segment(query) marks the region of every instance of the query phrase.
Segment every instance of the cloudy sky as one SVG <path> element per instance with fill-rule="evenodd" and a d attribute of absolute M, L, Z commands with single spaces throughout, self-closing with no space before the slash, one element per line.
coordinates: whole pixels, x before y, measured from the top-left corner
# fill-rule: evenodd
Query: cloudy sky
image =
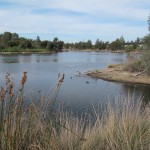
<path fill-rule="evenodd" d="M 114 40 L 122 35 L 124 36 L 125 40 L 134 40 L 138 37 L 142 37 L 148 33 L 148 29 L 147 20 L 150 13 L 150 0 L 0 0 L 0 34 L 6 31 L 15 32 L 22 36 L 35 39 L 38 34 L 42 40 L 46 39 L 50 40 L 56 37 L 67 42 L 86 41 L 90 38 L 94 43 L 97 38 L 104 41 L 110 41 Z"/>

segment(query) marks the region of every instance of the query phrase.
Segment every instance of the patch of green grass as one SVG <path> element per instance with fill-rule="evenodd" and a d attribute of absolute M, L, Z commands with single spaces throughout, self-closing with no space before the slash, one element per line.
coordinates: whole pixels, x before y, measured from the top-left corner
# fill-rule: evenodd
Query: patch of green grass
<path fill-rule="evenodd" d="M 108 68 L 115 68 L 120 66 L 120 64 L 110 64 L 109 63 Z"/>
<path fill-rule="evenodd" d="M 40 49 L 36 48 L 30 49 L 21 49 L 17 47 L 10 47 L 8 48 L 2 49 L 0 52 L 4 52 L 15 53 L 24 53 L 22 52 L 27 53 L 33 53 L 31 52 L 36 53 L 48 52 L 50 52 L 45 49 Z"/>

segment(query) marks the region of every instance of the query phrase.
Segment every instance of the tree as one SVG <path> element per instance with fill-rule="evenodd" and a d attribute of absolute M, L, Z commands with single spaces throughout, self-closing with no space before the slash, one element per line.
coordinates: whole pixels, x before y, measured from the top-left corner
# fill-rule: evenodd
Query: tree
<path fill-rule="evenodd" d="M 48 41 L 49 40 L 43 40 L 45 41 L 41 41 L 41 46 L 42 48 L 46 48 Z"/>
<path fill-rule="evenodd" d="M 95 49 L 99 49 L 99 43 L 100 43 L 98 38 L 95 43 Z"/>
<path fill-rule="evenodd" d="M 148 29 L 150 33 L 150 14 L 148 17 Z"/>
<path fill-rule="evenodd" d="M 150 49 L 150 34 L 148 35 L 146 35 L 142 40 L 142 44 L 143 42 L 144 49 Z"/>
<path fill-rule="evenodd" d="M 125 43 L 125 41 L 123 35 L 122 35 L 119 40 L 120 40 L 121 44 L 122 42 L 122 47 L 124 47 Z"/>
<path fill-rule="evenodd" d="M 24 49 L 26 48 L 31 49 L 32 47 L 32 40 L 23 38 L 21 38 L 20 41 L 19 48 Z"/>
<path fill-rule="evenodd" d="M 61 51 L 63 48 L 64 42 L 62 41 L 58 41 L 57 46 L 58 49 L 56 50 Z"/>
<path fill-rule="evenodd" d="M 110 49 L 114 51 L 115 50 L 121 50 L 122 48 L 122 44 L 120 40 L 118 39 L 117 39 L 110 44 Z"/>
<path fill-rule="evenodd" d="M 61 51 L 63 47 L 64 42 L 63 41 L 59 41 L 59 40 L 56 36 L 53 40 L 53 49 L 56 51 Z"/>
<path fill-rule="evenodd" d="M 41 41 L 39 36 L 38 35 L 35 41 L 35 46 L 36 48 L 40 48 L 41 46 Z"/>
<path fill-rule="evenodd" d="M 19 35 L 17 33 L 13 33 L 11 39 L 13 41 L 19 40 Z"/>
<path fill-rule="evenodd" d="M 87 49 L 92 49 L 92 41 L 90 40 L 88 40 L 86 46 Z"/>
<path fill-rule="evenodd" d="M 54 49 L 54 45 L 53 42 L 50 41 L 48 42 L 47 43 L 46 49 L 49 51 L 53 50 Z"/>
<path fill-rule="evenodd" d="M 106 49 L 109 43 L 110 42 L 106 42 L 100 41 L 98 38 L 95 43 L 95 49 L 103 50 Z"/>
<path fill-rule="evenodd" d="M 1 38 L 1 41 L 4 47 L 7 47 L 8 46 L 8 42 L 11 41 L 12 35 L 10 32 L 4 32 L 4 33 Z"/>
<path fill-rule="evenodd" d="M 137 37 L 136 42 L 136 43 L 140 44 L 141 40 L 139 37 Z"/>

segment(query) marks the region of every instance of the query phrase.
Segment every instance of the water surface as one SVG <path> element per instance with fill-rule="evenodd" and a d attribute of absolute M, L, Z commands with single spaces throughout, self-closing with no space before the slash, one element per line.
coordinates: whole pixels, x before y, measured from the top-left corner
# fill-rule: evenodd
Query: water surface
<path fill-rule="evenodd" d="M 102 80 L 98 80 L 87 77 L 81 77 L 75 76 L 80 72 L 84 72 L 88 70 L 98 69 L 102 69 L 108 66 L 108 64 L 113 64 L 124 63 L 128 56 L 123 53 L 96 52 L 61 52 L 63 53 L 51 54 L 41 54 L 19 55 L 0 55 L 0 85 L 4 84 L 4 79 L 7 71 L 11 74 L 15 82 L 18 86 L 22 75 L 23 70 L 28 72 L 28 80 L 26 86 L 26 90 L 25 92 L 29 94 L 33 92 L 37 95 L 41 93 L 50 93 L 54 87 L 56 83 L 58 74 L 63 72 L 65 75 L 65 79 L 57 97 L 57 101 L 62 104 L 65 104 L 65 106 L 69 106 L 68 108 L 73 110 L 79 112 L 86 110 L 92 107 L 92 105 L 97 106 L 97 104 L 103 102 L 114 101 L 115 97 L 118 95 L 122 96 L 130 93 L 137 97 L 141 94 L 144 96 L 144 101 L 149 101 L 150 97 L 150 86 L 144 85 L 130 84 L 110 82 Z"/>

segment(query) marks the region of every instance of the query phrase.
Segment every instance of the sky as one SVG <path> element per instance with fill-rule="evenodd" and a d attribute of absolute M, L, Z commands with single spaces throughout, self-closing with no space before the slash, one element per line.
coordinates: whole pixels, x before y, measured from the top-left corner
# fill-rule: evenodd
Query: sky
<path fill-rule="evenodd" d="M 149 33 L 147 20 L 150 13 L 150 0 L 0 0 L 0 33 L 4 33 L 6 31 L 19 34 L 19 36 L 35 39 L 39 35 L 41 40 L 52 40 L 55 36 L 66 42 L 73 42 L 86 41 L 89 39 L 95 42 L 97 38 L 103 41 L 112 41 L 119 37 L 123 36 L 126 41 L 136 40 L 137 37 L 142 37 Z"/>

